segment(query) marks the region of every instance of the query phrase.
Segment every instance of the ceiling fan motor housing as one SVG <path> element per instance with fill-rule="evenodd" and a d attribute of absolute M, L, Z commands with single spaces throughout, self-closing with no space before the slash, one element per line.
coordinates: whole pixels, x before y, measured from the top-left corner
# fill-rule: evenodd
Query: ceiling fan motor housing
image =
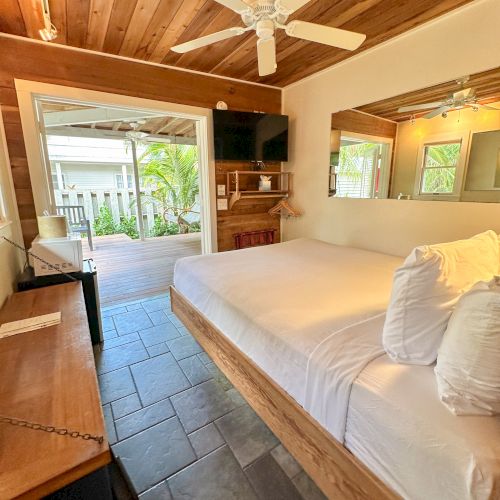
<path fill-rule="evenodd" d="M 275 26 L 273 21 L 269 19 L 261 19 L 256 24 L 256 32 L 259 39 L 268 39 L 273 37 L 274 33 Z"/>

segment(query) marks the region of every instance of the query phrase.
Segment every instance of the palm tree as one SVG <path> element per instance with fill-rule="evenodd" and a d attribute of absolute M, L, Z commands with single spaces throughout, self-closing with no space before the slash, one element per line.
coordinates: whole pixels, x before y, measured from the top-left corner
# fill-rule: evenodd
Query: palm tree
<path fill-rule="evenodd" d="M 197 146 L 156 143 L 150 143 L 139 160 L 140 166 L 140 174 L 145 185 L 153 188 L 151 195 L 143 195 L 146 203 L 152 203 L 161 208 L 163 218 L 166 222 L 175 218 L 181 233 L 189 232 L 190 223 L 185 217 L 190 213 L 198 213 L 193 210 L 199 193 Z"/>
<path fill-rule="evenodd" d="M 423 182 L 422 191 L 426 193 L 452 193 L 454 187 L 456 172 L 456 167 L 461 147 L 461 143 L 443 143 L 445 144 L 434 145 L 426 147 L 425 167 Z"/>

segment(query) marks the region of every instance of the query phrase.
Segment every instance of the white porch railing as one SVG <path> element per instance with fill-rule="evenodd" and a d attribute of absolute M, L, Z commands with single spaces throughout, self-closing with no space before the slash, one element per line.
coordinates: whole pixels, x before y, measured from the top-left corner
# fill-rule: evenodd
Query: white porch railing
<path fill-rule="evenodd" d="M 133 202 L 135 198 L 134 190 L 126 189 L 94 190 L 54 190 L 56 205 L 80 205 L 84 206 L 86 216 L 89 220 L 93 229 L 95 219 L 99 216 L 99 210 L 101 206 L 105 205 L 109 208 L 116 223 L 120 223 L 120 218 L 126 216 L 136 215 L 136 206 Z M 144 226 L 148 231 L 152 229 L 154 224 L 155 215 L 159 214 L 158 207 L 149 202 L 143 205 L 143 216 Z M 140 195 L 152 195 L 151 188 L 143 188 Z"/>

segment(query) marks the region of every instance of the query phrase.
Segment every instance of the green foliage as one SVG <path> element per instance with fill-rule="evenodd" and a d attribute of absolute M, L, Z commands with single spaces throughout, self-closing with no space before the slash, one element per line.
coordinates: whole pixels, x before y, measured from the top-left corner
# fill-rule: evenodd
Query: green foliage
<path fill-rule="evenodd" d="M 139 235 L 137 227 L 136 217 L 134 216 L 127 217 L 123 216 L 118 227 L 117 233 L 123 233 L 127 235 L 133 239 L 138 239 Z"/>
<path fill-rule="evenodd" d="M 99 210 L 99 215 L 94 221 L 94 229 L 96 236 L 110 235 L 119 233 L 118 226 L 114 220 L 110 210 L 107 205 L 102 205 Z"/>
<path fill-rule="evenodd" d="M 454 188 L 456 172 L 456 167 L 460 153 L 461 143 L 448 143 L 446 144 L 439 144 L 426 146 L 425 151 L 425 167 L 421 189 L 422 193 L 452 193 Z"/>
<path fill-rule="evenodd" d="M 194 222 L 190 225 L 189 230 L 189 232 L 193 233 L 194 232 L 201 232 L 201 226 L 200 222 Z"/>
<path fill-rule="evenodd" d="M 161 236 L 174 235 L 179 233 L 179 226 L 173 222 L 169 222 L 165 221 L 162 217 L 155 218 L 153 229 L 152 227 L 150 236 L 156 237 Z"/>
<path fill-rule="evenodd" d="M 150 143 L 140 159 L 141 165 L 140 174 L 145 186 L 150 186 L 154 189 L 151 195 L 143 195 L 144 202 L 153 204 L 159 207 L 162 212 L 165 221 L 172 217 L 176 218 L 180 233 L 189 232 L 190 224 L 186 219 L 186 215 L 197 212 L 193 211 L 199 192 L 197 146 L 156 143 Z"/>

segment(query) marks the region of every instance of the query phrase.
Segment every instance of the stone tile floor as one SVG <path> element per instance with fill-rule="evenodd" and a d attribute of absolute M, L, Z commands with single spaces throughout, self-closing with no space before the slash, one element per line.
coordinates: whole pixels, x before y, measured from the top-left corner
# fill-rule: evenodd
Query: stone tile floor
<path fill-rule="evenodd" d="M 296 499 L 317 500 L 325 498 L 313 482 L 207 355 L 176 316 L 171 313 L 168 293 L 157 297 L 102 309 L 104 340 L 102 350 L 97 350 L 95 356 L 105 420 L 113 454 L 121 464 L 132 488 L 141 500 L 180 499 L 238 499 L 291 500 Z"/>

